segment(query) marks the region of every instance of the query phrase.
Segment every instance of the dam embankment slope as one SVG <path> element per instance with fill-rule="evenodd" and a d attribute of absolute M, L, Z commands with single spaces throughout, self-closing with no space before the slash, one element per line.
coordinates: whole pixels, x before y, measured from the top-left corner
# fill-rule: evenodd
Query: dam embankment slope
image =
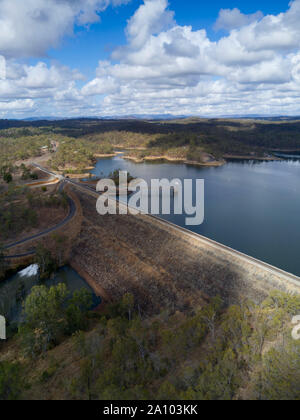
<path fill-rule="evenodd" d="M 83 211 L 83 220 L 80 234 L 72 254 L 72 259 L 86 271 L 113 300 L 119 299 L 127 292 L 133 293 L 137 302 L 145 312 L 155 313 L 165 309 L 182 310 L 199 305 L 209 297 L 221 296 L 227 304 L 238 303 L 245 299 L 251 299 L 257 302 L 262 301 L 274 289 L 292 293 L 300 293 L 300 279 L 282 271 L 195 234 L 150 216 L 114 215 L 101 216 L 97 214 L 95 199 L 98 194 L 76 189 Z"/>

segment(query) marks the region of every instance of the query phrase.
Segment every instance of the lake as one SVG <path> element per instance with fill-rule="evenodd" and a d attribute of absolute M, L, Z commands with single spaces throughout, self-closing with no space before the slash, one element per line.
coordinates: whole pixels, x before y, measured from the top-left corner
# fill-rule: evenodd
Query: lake
<path fill-rule="evenodd" d="M 96 296 L 91 288 L 82 277 L 79 276 L 78 273 L 68 266 L 63 267 L 57 271 L 53 278 L 40 282 L 38 278 L 36 266 L 32 265 L 26 269 L 21 271 L 4 281 L 0 283 L 0 314 L 6 317 L 7 320 L 11 322 L 19 322 L 22 318 L 22 304 L 25 297 L 29 295 L 32 288 L 36 285 L 44 285 L 48 287 L 56 285 L 60 283 L 65 283 L 69 291 L 73 294 L 75 290 L 80 290 L 84 288 L 91 292 L 93 297 L 93 305 L 91 309 L 95 308 L 101 303 L 101 299 Z"/>
<path fill-rule="evenodd" d="M 140 164 L 122 159 L 122 155 L 111 159 L 100 159 L 91 173 L 96 176 L 106 176 L 115 169 L 127 170 L 133 177 L 140 177 L 150 182 L 151 178 L 205 179 L 205 221 L 201 226 L 186 227 L 195 232 L 287 271 L 300 276 L 300 260 L 299 256 L 300 242 L 300 160 L 295 156 L 291 159 L 271 162 L 259 161 L 232 161 L 221 167 L 198 167 L 182 164 L 161 162 Z M 178 225 L 185 227 L 185 215 L 160 216 Z"/>

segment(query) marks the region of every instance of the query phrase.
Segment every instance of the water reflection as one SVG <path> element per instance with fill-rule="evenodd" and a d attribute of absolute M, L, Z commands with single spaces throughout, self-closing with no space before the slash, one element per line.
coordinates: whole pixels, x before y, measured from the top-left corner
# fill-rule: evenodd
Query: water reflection
<path fill-rule="evenodd" d="M 144 178 L 149 184 L 152 178 L 183 179 L 205 179 L 205 222 L 200 226 L 190 227 L 191 230 L 290 272 L 300 276 L 300 260 L 298 254 L 300 239 L 300 160 L 292 161 L 287 160 L 279 161 L 232 161 L 221 167 L 198 167 L 175 163 L 157 163 L 153 164 L 145 163 L 138 164 L 132 161 L 125 160 L 120 156 L 112 159 L 100 159 L 92 172 L 93 175 L 106 176 L 116 169 L 126 170 L 135 177 Z M 185 228 L 185 215 L 171 215 L 162 217 Z"/>

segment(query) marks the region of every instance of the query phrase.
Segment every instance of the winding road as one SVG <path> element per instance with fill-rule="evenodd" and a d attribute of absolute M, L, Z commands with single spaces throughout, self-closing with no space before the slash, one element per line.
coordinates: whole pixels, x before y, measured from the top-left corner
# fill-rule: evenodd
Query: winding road
<path fill-rule="evenodd" d="M 48 229 L 37 234 L 23 239 L 17 242 L 12 243 L 3 247 L 4 250 L 8 250 L 19 245 L 21 245 L 36 239 L 43 237 L 48 234 L 53 232 L 67 224 L 74 216 L 76 212 L 76 206 L 74 201 L 68 196 L 69 212 L 66 218 L 58 224 Z M 23 254 L 9 256 L 5 256 L 5 259 L 12 259 L 24 257 L 36 254 L 34 250 L 33 250 Z M 59 191 L 62 192 L 66 184 L 66 180 L 61 176 L 61 183 L 59 187 Z M 34 165 L 43 171 L 51 175 L 54 175 L 50 172 L 43 168 L 38 165 Z"/>
<path fill-rule="evenodd" d="M 12 243 L 3 247 L 4 250 L 8 250 L 17 246 L 24 244 L 33 240 L 41 238 L 50 233 L 54 232 L 62 227 L 68 223 L 74 216 L 76 212 L 76 204 L 68 195 L 69 212 L 67 217 L 62 221 L 58 224 L 46 230 L 39 233 L 23 239 L 17 242 Z M 86 185 L 81 185 L 61 175 L 58 175 L 43 167 L 35 163 L 31 163 L 31 165 L 44 172 L 52 177 L 58 178 L 60 183 L 59 190 L 61 192 L 63 191 L 65 186 L 67 183 L 87 192 L 97 193 L 94 189 Z M 22 254 L 7 256 L 5 256 L 5 259 L 10 260 L 30 256 L 35 254 L 35 249 Z"/>

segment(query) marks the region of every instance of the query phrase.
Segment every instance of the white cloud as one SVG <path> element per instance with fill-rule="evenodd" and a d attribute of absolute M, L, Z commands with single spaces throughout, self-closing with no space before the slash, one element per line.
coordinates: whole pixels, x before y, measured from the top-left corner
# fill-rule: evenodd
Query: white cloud
<path fill-rule="evenodd" d="M 118 85 L 114 78 L 113 78 L 109 76 L 106 78 L 97 78 L 93 80 L 83 87 L 82 91 L 83 95 L 101 95 L 114 93 L 118 91 Z"/>
<path fill-rule="evenodd" d="M 276 15 L 263 16 L 261 12 L 250 15 L 243 15 L 238 9 L 221 11 L 216 26 L 228 30 L 229 34 L 214 43 L 209 39 L 205 30 L 194 31 L 191 27 L 178 25 L 174 20 L 174 15 L 169 11 L 167 0 L 146 0 L 127 24 L 128 45 L 117 49 L 112 57 L 120 62 L 116 64 L 100 62 L 97 71 L 97 77 L 82 89 L 82 95 L 105 94 L 105 99 L 99 103 L 99 114 L 157 113 L 196 114 L 215 115 L 240 113 L 300 113 L 300 105 L 297 91 L 300 87 L 300 27 L 298 23 L 300 18 L 300 0 L 292 2 L 287 12 Z"/>
<path fill-rule="evenodd" d="M 6 57 L 35 56 L 40 56 L 46 53 L 49 48 L 57 46 L 64 35 L 72 35 L 74 24 L 83 25 L 99 21 L 99 13 L 107 8 L 110 4 L 114 6 L 127 3 L 132 0 L 26 0 L 0 0 L 0 53 Z"/>
<path fill-rule="evenodd" d="M 229 31 L 248 25 L 253 22 L 257 21 L 263 17 L 263 13 L 261 11 L 255 12 L 257 13 L 247 15 L 240 12 L 240 10 L 236 8 L 232 9 L 221 9 L 219 16 L 216 23 L 214 27 L 216 31 L 222 29 Z"/>
<path fill-rule="evenodd" d="M 35 65 L 21 64 L 17 59 L 29 57 L 39 57 L 44 56 L 49 48 L 57 46 L 64 36 L 73 34 L 74 25 L 85 25 L 99 21 L 99 13 L 104 10 L 110 5 L 115 6 L 128 3 L 132 0 L 0 0 L 0 104 L 1 116 L 5 115 L 5 109 L 8 115 L 13 115 L 20 112 L 42 112 L 48 110 L 49 114 L 55 113 L 54 107 L 65 106 L 72 112 L 75 103 L 81 103 L 80 109 L 88 105 L 76 85 L 77 80 L 82 80 L 83 76 L 76 71 L 55 63 L 49 66 L 41 61 Z"/>
<path fill-rule="evenodd" d="M 172 11 L 167 10 L 168 2 L 167 0 L 145 0 L 143 5 L 141 6 L 130 20 L 128 24 L 127 31 L 128 37 L 132 48 L 141 48 L 151 35 L 158 34 L 163 30 L 170 26 L 175 25 L 175 21 L 173 20 L 174 14 Z"/>
<path fill-rule="evenodd" d="M 24 109 L 45 115 L 98 115 L 162 113 L 208 115 L 257 114 L 300 114 L 300 0 L 294 0 L 287 11 L 276 15 L 263 16 L 260 12 L 250 15 L 244 15 L 237 9 L 221 11 L 215 27 L 228 30 L 228 34 L 217 41 L 210 40 L 205 30 L 195 30 L 190 26 L 180 26 L 176 22 L 167 0 L 145 0 L 127 24 L 127 45 L 117 48 L 112 55 L 112 61 L 100 61 L 94 78 L 79 89 L 78 80 L 84 79 L 78 72 L 55 63 L 47 65 L 41 61 L 35 65 L 20 64 L 13 56 L 23 49 L 27 55 L 39 54 L 58 41 L 64 34 L 71 33 L 75 21 L 81 24 L 96 21 L 99 17 L 97 13 L 110 3 L 116 5 L 128 1 L 90 0 L 53 0 L 49 12 L 46 7 L 48 0 L 21 0 L 19 12 L 14 15 L 9 5 L 20 0 L 0 0 L 0 15 L 5 25 L 0 37 L 0 55 L 6 56 L 7 78 L 0 81 L 0 106 L 2 115 L 7 105 L 7 112 L 20 112 Z M 11 13 L 3 14 L 1 8 L 5 5 Z M 10 54 L 4 48 L 4 38 L 8 42 Z M 57 18 L 51 13 L 55 9 L 61 13 Z M 35 15 L 28 4 L 35 5 Z M 31 26 L 32 30 L 26 32 L 23 28 Z M 25 16 L 24 23 L 19 16 Z"/>
<path fill-rule="evenodd" d="M 2 80 L 6 78 L 6 61 L 5 57 L 0 55 L 0 80 Z"/>
<path fill-rule="evenodd" d="M 76 103 L 87 106 L 87 102 L 76 86 L 76 82 L 82 79 L 82 75 L 77 72 L 66 67 L 55 64 L 47 67 L 45 63 L 39 62 L 34 66 L 22 65 L 14 61 L 9 60 L 6 64 L 6 78 L 0 81 L 0 106 L 1 116 L 10 115 L 18 115 L 26 112 L 43 114 L 45 113 L 50 115 L 55 114 L 55 108 L 61 104 L 68 104 L 71 108 Z"/>
<path fill-rule="evenodd" d="M 33 108 L 35 102 L 29 99 L 25 99 L 27 100 L 16 100 L 8 102 L 4 102 L 0 101 L 0 111 L 7 111 L 5 110 L 14 111 L 25 111 L 29 109 L 27 108 Z"/>

